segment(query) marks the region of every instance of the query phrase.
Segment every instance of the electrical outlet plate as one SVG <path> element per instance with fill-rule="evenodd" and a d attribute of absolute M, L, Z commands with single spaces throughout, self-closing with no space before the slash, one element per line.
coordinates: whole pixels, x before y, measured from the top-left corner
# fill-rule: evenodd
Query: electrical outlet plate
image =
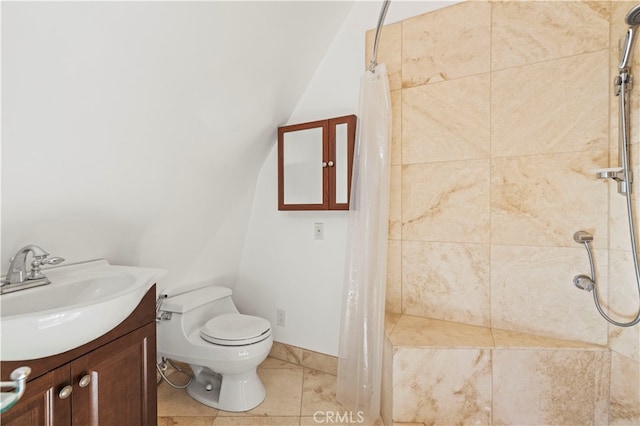
<path fill-rule="evenodd" d="M 276 325 L 283 327 L 287 326 L 286 325 L 286 311 L 282 309 L 277 309 L 276 316 Z"/>
<path fill-rule="evenodd" d="M 314 226 L 314 238 L 317 240 L 323 240 L 324 236 L 324 224 L 322 223 L 315 223 Z"/>

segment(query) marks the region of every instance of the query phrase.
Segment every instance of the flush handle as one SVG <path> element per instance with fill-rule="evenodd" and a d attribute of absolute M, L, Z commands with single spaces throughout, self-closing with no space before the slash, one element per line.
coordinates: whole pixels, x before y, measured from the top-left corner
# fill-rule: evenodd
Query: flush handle
<path fill-rule="evenodd" d="M 79 386 L 82 388 L 86 387 L 90 384 L 91 380 L 91 379 L 90 375 L 84 375 L 79 381 Z"/>

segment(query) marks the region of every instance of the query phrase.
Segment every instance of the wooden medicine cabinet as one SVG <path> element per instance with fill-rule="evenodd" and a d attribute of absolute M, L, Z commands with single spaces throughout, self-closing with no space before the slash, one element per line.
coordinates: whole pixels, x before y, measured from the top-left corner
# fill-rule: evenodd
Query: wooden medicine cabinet
<path fill-rule="evenodd" d="M 329 119 L 278 127 L 278 210 L 348 210 L 351 185 L 351 176 L 355 142 L 356 126 L 356 115 L 350 115 Z"/>

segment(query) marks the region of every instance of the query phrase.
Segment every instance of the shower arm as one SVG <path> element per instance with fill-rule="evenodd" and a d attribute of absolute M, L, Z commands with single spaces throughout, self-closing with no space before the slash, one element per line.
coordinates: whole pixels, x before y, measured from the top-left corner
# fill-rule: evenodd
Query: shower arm
<path fill-rule="evenodd" d="M 372 55 L 369 66 L 369 71 L 374 72 L 377 65 L 377 53 L 380 34 L 382 29 L 388 8 L 391 0 L 385 0 L 381 9 L 378 21 L 376 30 L 373 50 Z"/>

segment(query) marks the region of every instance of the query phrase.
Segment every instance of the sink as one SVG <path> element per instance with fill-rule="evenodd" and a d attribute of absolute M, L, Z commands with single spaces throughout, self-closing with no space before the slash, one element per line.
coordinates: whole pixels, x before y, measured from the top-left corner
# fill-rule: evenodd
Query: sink
<path fill-rule="evenodd" d="M 131 314 L 142 298 L 158 279 L 166 275 L 166 270 L 125 266 L 112 265 L 103 259 L 42 270 L 52 284 L 0 295 L 0 361 L 30 360 L 55 355 L 77 347 L 89 342 L 111 330 Z"/>

